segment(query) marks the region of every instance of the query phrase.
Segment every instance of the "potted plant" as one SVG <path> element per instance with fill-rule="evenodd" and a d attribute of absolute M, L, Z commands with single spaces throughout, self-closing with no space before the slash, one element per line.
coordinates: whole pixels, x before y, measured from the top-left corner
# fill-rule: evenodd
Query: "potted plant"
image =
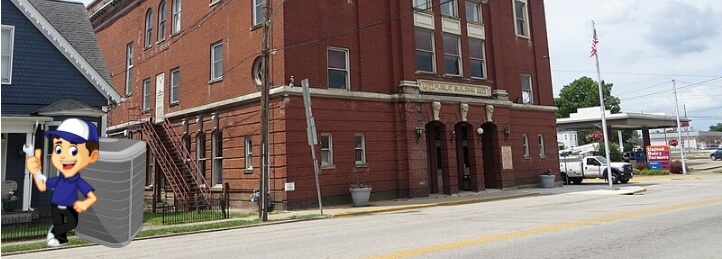
<path fill-rule="evenodd" d="M 10 191 L 7 195 L 3 195 L 2 198 L 2 203 L 3 211 L 7 212 L 11 212 L 15 210 L 17 205 L 17 197 L 15 196 L 13 191 Z"/>
<path fill-rule="evenodd" d="M 554 187 L 555 175 L 551 173 L 551 171 L 552 170 L 548 169 L 547 170 L 541 173 L 540 178 L 542 183 L 542 187 L 545 188 L 552 188 Z"/>
<path fill-rule="evenodd" d="M 358 183 L 353 183 L 349 185 L 349 190 L 351 194 L 354 206 L 358 207 L 361 206 L 367 206 L 369 201 L 372 187 L 370 184 Z"/>

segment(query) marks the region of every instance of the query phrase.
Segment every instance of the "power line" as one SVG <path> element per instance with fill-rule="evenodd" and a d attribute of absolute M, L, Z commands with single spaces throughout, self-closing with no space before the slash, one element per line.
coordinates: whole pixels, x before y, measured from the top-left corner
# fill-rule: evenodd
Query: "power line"
<path fill-rule="evenodd" d="M 622 100 L 627 100 L 650 96 L 665 93 L 670 91 L 673 89 L 665 89 L 667 90 L 662 90 L 655 92 L 650 93 L 631 97 L 624 98 L 620 98 L 620 102 Z M 705 83 L 717 80 L 722 79 L 722 77 L 718 77 L 711 79 L 707 80 L 696 83 L 690 84 L 686 86 L 682 87 L 677 88 L 679 89 L 685 89 L 693 87 L 702 85 Z"/>
<path fill-rule="evenodd" d="M 609 72 L 605 71 L 604 74 L 616 74 L 637 75 L 642 75 L 663 76 L 670 76 L 691 77 L 718 77 L 721 75 L 705 75 L 683 74 L 670 74 L 650 73 L 646 73 L 624 72 Z M 552 72 L 559 72 L 580 73 L 596 73 L 595 71 L 591 71 L 571 70 L 553 69 Z"/>

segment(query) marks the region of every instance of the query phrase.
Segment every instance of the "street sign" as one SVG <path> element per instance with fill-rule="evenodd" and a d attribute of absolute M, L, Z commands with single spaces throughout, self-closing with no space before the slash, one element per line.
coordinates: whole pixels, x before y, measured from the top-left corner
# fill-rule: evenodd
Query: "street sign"
<path fill-rule="evenodd" d="M 312 115 L 309 83 L 308 79 L 303 79 L 301 82 L 305 109 L 306 113 L 307 129 L 307 136 L 309 145 L 311 149 L 312 159 L 314 167 L 315 180 L 318 200 L 319 206 L 320 214 L 323 215 L 322 201 L 321 197 L 320 184 L 319 177 L 320 171 L 316 156 L 315 150 L 315 146 L 318 143 L 317 138 L 316 130 L 315 121 Z"/>

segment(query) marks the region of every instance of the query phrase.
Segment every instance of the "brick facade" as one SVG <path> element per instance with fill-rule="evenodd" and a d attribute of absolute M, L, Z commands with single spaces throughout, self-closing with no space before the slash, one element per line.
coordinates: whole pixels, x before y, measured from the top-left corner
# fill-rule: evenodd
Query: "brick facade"
<path fill-rule="evenodd" d="M 320 180 L 324 204 L 350 203 L 348 183 L 363 182 L 373 185 L 372 199 L 427 196 L 434 192 L 453 194 L 462 190 L 479 191 L 489 188 L 505 188 L 539 183 L 538 175 L 542 170 L 558 168 L 553 98 L 543 4 L 541 0 L 518 0 L 527 5 L 529 37 L 517 37 L 514 32 L 513 0 L 480 2 L 482 23 L 467 27 L 464 0 L 457 0 L 459 18 L 442 18 L 438 0 L 434 0 L 430 11 L 414 10 L 411 1 L 322 1 L 316 2 L 271 0 L 273 15 L 271 33 L 270 83 L 272 87 L 270 101 L 271 185 L 273 200 L 287 209 L 316 206 L 316 192 L 311 154 L 306 135 L 306 119 L 300 85 L 301 79 L 308 78 L 312 91 L 313 113 L 319 134 L 332 134 L 334 166 L 322 166 Z M 252 74 L 253 61 L 260 56 L 262 34 L 260 26 L 252 26 L 252 1 L 222 1 L 209 5 L 207 1 L 183 1 L 181 31 L 171 36 L 172 0 L 166 2 L 166 40 L 157 41 L 157 14 L 161 0 L 149 0 L 130 6 L 132 1 L 116 0 L 106 7 L 90 6 L 91 20 L 117 91 L 125 94 L 126 45 L 134 42 L 133 90 L 125 102 L 112 108 L 110 118 L 111 130 L 121 131 L 132 121 L 155 116 L 157 74 L 164 74 L 163 116 L 174 124 L 179 135 L 184 135 L 182 122 L 187 121 L 191 155 L 195 157 L 198 117 L 202 119 L 207 159 L 211 157 L 212 114 L 216 114 L 223 147 L 222 181 L 230 184 L 234 206 L 249 206 L 248 198 L 252 190 L 258 188 L 260 172 L 260 94 Z M 415 29 L 423 19 L 433 25 L 435 73 L 416 72 Z M 328 89 L 328 48 L 347 51 L 348 89 Z M 461 76 L 445 75 L 443 34 L 448 32 L 445 26 L 455 25 L 451 32 L 459 35 Z M 483 79 L 471 78 L 468 35 L 482 29 L 487 76 Z M 211 82 L 211 44 L 223 41 L 223 79 Z M 170 72 L 180 68 L 179 103 L 170 105 Z M 154 12 L 153 43 L 144 49 L 144 22 L 148 9 Z M 358 133 L 364 133 L 366 164 L 356 165 L 354 137 Z M 532 104 L 522 104 L 521 74 L 531 75 Z M 137 109 L 143 100 L 142 81 L 151 78 L 150 109 L 141 113 Z M 251 137 L 253 142 L 253 171 L 246 168 L 244 137 Z M 205 178 L 212 179 L 212 161 L 206 161 Z M 528 137 L 529 157 L 524 157 L 523 133 Z M 543 136 L 545 156 L 540 156 L 539 134 Z M 295 191 L 284 191 L 284 183 L 295 183 Z M 317 158 L 321 161 L 321 147 L 316 145 Z M 287 86 L 291 77 L 295 80 L 294 86 Z"/>

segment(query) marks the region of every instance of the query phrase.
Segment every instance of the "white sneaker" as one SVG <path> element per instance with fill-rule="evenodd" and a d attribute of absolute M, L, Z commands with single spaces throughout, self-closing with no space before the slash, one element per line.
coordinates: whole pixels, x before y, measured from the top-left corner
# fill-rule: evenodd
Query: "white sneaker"
<path fill-rule="evenodd" d="M 54 226 L 52 224 L 51 226 L 46 237 L 46 242 L 49 242 L 50 240 L 55 238 L 53 233 L 52 232 Z"/>
<path fill-rule="evenodd" d="M 51 239 L 49 239 L 46 244 L 49 247 L 60 247 L 65 245 L 68 243 L 60 243 L 57 239 L 53 238 Z"/>

